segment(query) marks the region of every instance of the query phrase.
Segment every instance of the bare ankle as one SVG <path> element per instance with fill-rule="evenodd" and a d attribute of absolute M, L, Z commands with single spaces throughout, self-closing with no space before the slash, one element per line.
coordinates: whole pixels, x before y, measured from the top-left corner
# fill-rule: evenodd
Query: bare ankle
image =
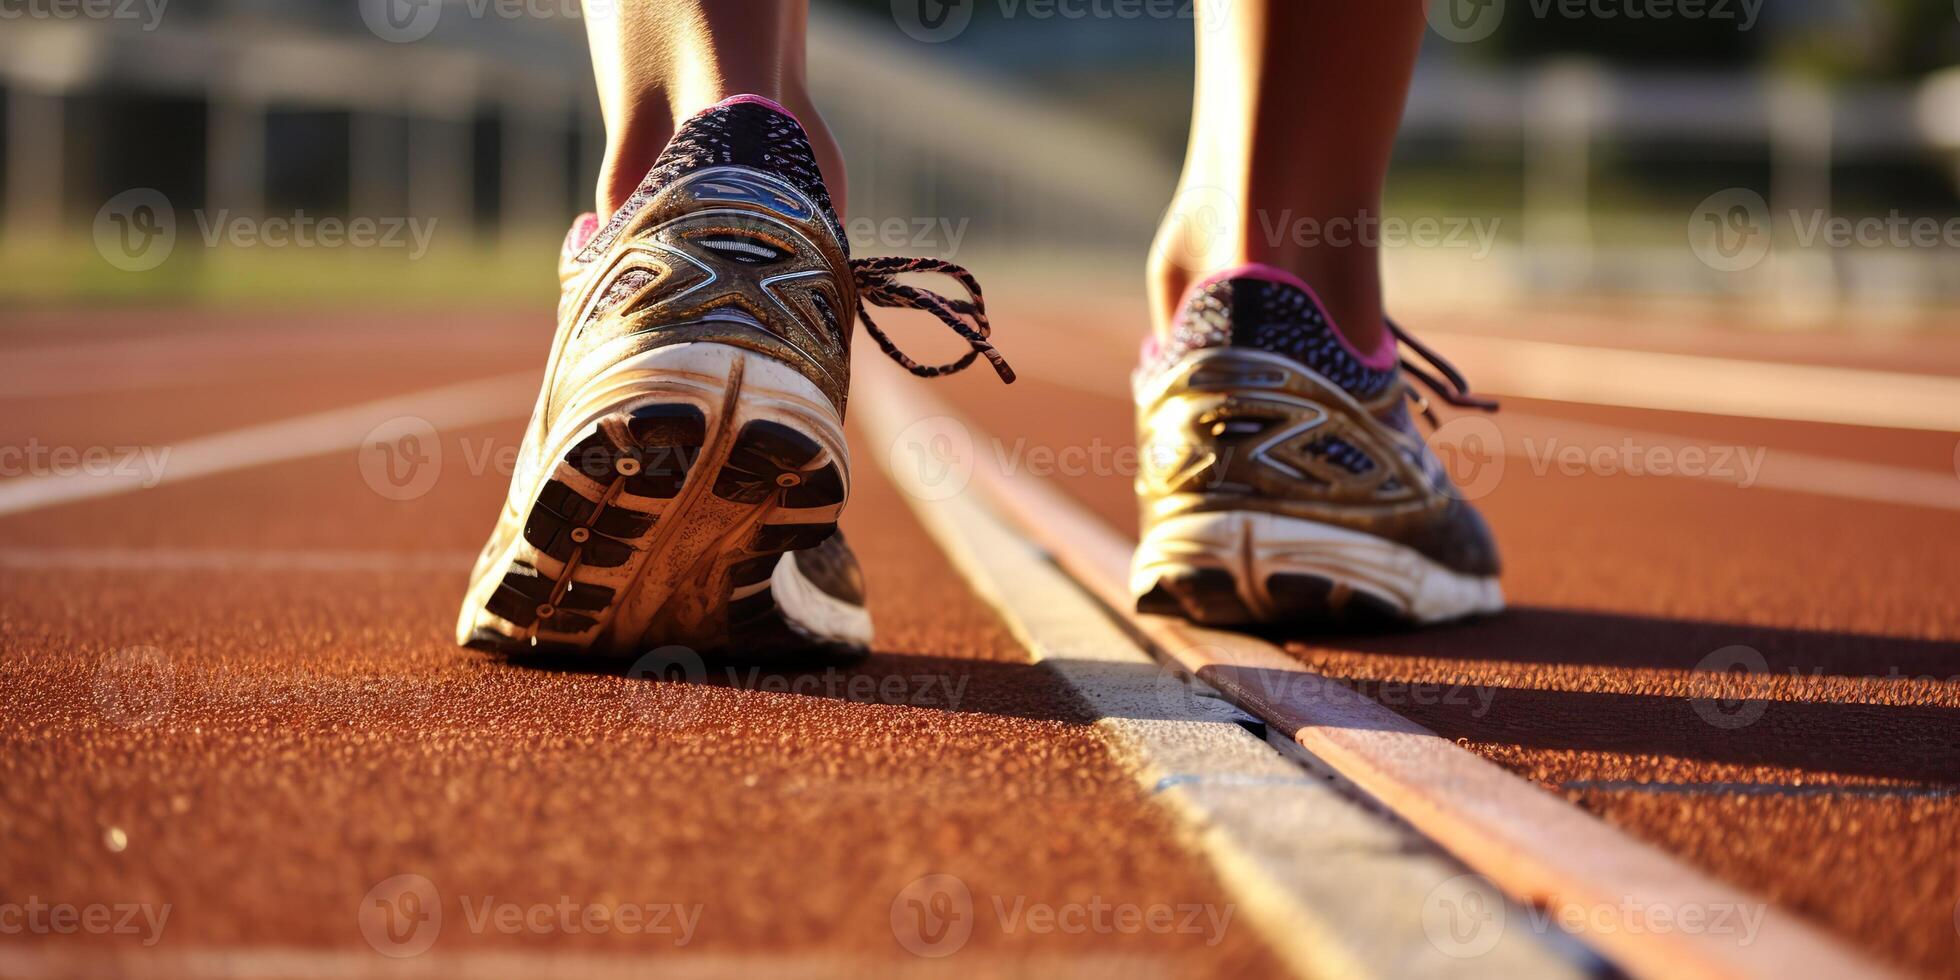
<path fill-rule="evenodd" d="M 627 116 L 610 136 L 598 181 L 597 204 L 600 215 L 611 215 L 634 193 L 679 128 L 700 112 L 736 96 L 755 96 L 786 110 L 801 124 L 811 144 L 834 204 L 840 215 L 844 212 L 846 193 L 845 169 L 839 147 L 807 93 L 800 90 L 784 91 L 782 87 L 756 85 L 769 91 L 723 91 L 719 88 L 690 90 L 685 99 L 668 100 L 657 96 L 637 103 L 645 109 Z"/>
<path fill-rule="evenodd" d="M 1269 266 L 1299 278 L 1313 290 L 1338 331 L 1358 352 L 1375 352 L 1386 339 L 1378 251 L 1373 246 L 1355 243 L 1339 246 L 1294 247 L 1291 242 L 1272 243 L 1258 233 L 1257 217 L 1241 214 L 1206 219 L 1175 209 L 1157 234 L 1146 267 L 1146 279 L 1153 310 L 1153 324 L 1160 337 L 1169 331 L 1190 288 L 1211 277 L 1244 266 Z"/>

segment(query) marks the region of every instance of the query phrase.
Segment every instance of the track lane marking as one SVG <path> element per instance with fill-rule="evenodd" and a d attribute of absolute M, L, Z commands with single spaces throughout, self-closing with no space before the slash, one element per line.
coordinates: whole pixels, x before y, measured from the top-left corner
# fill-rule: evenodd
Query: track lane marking
<path fill-rule="evenodd" d="M 1585 667 L 1584 676 L 1555 676 L 1524 684 L 1513 679 L 1530 675 L 1547 665 L 1545 661 L 1480 657 L 1468 662 L 1425 663 L 1420 670 L 1348 671 L 1329 666 L 1327 676 L 1349 685 L 1392 685 L 1435 684 L 1500 693 L 1550 692 L 1705 700 L 1735 700 L 1781 704 L 1944 708 L 1953 704 L 1960 675 L 1864 675 L 1810 671 L 1725 672 L 1693 669 L 1682 666 L 1635 666 L 1577 661 Z M 1491 671 L 1511 680 L 1494 680 Z M 1717 621 L 1697 625 L 1725 625 Z"/>
<path fill-rule="evenodd" d="M 1855 785 L 1786 785 L 1729 781 L 1700 783 L 1686 782 L 1644 782 L 1628 780 L 1574 780 L 1559 784 L 1562 790 L 1602 792 L 1634 792 L 1691 795 L 1721 795 L 1806 798 L 1839 796 L 1860 798 L 1943 799 L 1960 795 L 1960 787 L 1911 787 Z"/>
<path fill-rule="evenodd" d="M 158 473 L 125 472 L 105 474 L 72 473 L 22 476 L 0 482 L 0 516 L 24 513 L 58 505 L 113 496 L 218 474 L 356 449 L 381 422 L 404 417 L 421 418 L 439 431 L 527 416 L 535 402 L 538 372 L 526 371 L 498 375 L 190 439 L 168 445 Z"/>
<path fill-rule="evenodd" d="M 1249 635 L 1206 629 L 1180 620 L 1135 614 L 1126 581 L 1133 544 L 1039 477 L 1003 473 L 980 454 L 971 474 L 978 489 L 1055 557 L 1064 569 L 1165 653 L 1243 708 L 1290 736 L 1306 754 L 1354 784 L 1520 901 L 1540 900 L 1590 911 L 1579 937 L 1635 974 L 1660 977 L 1756 977 L 1779 980 L 1795 975 L 1892 975 L 1885 968 L 1785 910 L 1701 873 L 1653 846 L 1634 840 L 1539 787 L 1416 724 L 1335 679 L 1310 670 L 1275 646 Z M 1733 937 L 1655 932 L 1638 909 L 1766 908 L 1760 930 L 1746 946 Z M 883 371 L 870 375 L 871 398 L 895 433 L 915 419 L 948 418 L 972 427 L 948 405 L 913 385 L 901 389 Z"/>
<path fill-rule="evenodd" d="M 916 477 L 887 453 L 879 458 L 920 520 L 967 582 L 1001 617 L 1033 659 L 1049 668 L 1100 716 L 1095 726 L 1146 791 L 1183 822 L 1262 938 L 1302 976 L 1385 977 L 1586 977 L 1595 963 L 1563 936 L 1513 930 L 1475 958 L 1458 957 L 1431 933 L 1430 898 L 1464 874 L 1462 866 L 1398 823 L 1382 819 L 1314 773 L 1281 755 L 1240 723 L 1251 720 L 1176 669 L 1161 665 L 1074 581 L 970 493 L 929 500 L 907 483 Z M 889 384 L 861 385 L 854 424 L 875 443 L 891 444 L 914 416 L 892 398 Z"/>
<path fill-rule="evenodd" d="M 1744 489 L 1761 488 L 1866 502 L 1960 511 L 1960 474 L 1857 461 L 1765 446 L 1760 470 L 1745 487 L 1730 473 L 1710 470 L 1691 474 L 1674 473 L 1631 478 L 1687 479 Z M 1677 459 L 1685 448 L 1709 449 L 1711 441 L 1670 434 L 1585 423 L 1532 414 L 1506 411 L 1490 418 L 1504 437 L 1503 451 L 1507 458 L 1537 464 L 1527 439 L 1543 444 L 1554 440 L 1590 452 L 1598 448 L 1613 449 L 1631 440 L 1644 453 L 1667 449 Z M 1435 442 L 1439 445 L 1452 441 L 1446 435 Z"/>
<path fill-rule="evenodd" d="M 33 571 L 66 570 L 88 571 L 339 572 L 388 573 L 466 572 L 476 557 L 472 552 L 300 549 L 158 548 L 0 547 L 0 569 Z"/>
<path fill-rule="evenodd" d="M 1591 405 L 1678 411 L 1737 417 L 1952 432 L 1960 420 L 1960 378 L 1856 368 L 1746 360 L 1686 354 L 1631 350 L 1432 331 L 1424 335 L 1476 380 L 1478 389 L 1509 395 Z"/>
<path fill-rule="evenodd" d="M 12 370 L 0 380 L 0 401 L 186 387 L 238 375 L 239 371 L 256 372 L 262 381 L 267 362 L 305 374 L 309 357 L 378 352 L 405 359 L 439 356 L 461 342 L 490 342 L 518 357 L 531 350 L 528 332 L 495 330 L 487 339 L 478 325 L 440 323 L 406 331 L 362 324 L 354 332 L 302 329 L 250 330 L 224 326 L 185 333 L 167 332 L 134 337 L 104 337 L 0 348 L 0 355 Z"/>
<path fill-rule="evenodd" d="M 645 953 L 591 953 L 511 949 L 461 952 L 441 947 L 414 957 L 396 958 L 369 951 L 258 946 L 125 950 L 112 948 L 26 949 L 0 944 L 0 971 L 9 977 L 70 977 L 80 975 L 240 978 L 510 977 L 525 980 L 601 977 L 719 978 L 749 975 L 795 978 L 855 978 L 867 976 L 969 976 L 974 972 L 998 974 L 1164 977 L 1172 974 L 1163 960 L 1132 956 L 1077 956 L 968 953 L 952 963 L 903 955 L 873 956 L 826 952 L 816 959 L 790 952 L 702 953 L 679 950 L 650 956 Z"/>

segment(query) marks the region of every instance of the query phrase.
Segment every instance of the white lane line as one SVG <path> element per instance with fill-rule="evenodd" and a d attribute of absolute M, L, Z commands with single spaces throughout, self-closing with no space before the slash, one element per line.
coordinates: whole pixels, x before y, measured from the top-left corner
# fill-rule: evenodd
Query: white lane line
<path fill-rule="evenodd" d="M 413 363 L 461 343 L 472 342 L 480 349 L 486 341 L 516 354 L 526 350 L 524 333 L 498 330 L 486 338 L 479 324 L 437 322 L 407 332 L 368 325 L 352 332 L 314 330 L 304 326 L 278 331 L 221 328 L 185 334 L 175 331 L 144 337 L 103 337 L 83 341 L 25 345 L 0 351 L 10 370 L 0 380 L 0 401 L 173 387 L 192 387 L 207 380 L 239 376 L 241 372 L 264 372 L 268 359 L 296 374 L 307 372 L 306 359 L 312 356 L 345 356 L 354 350 Z"/>
<path fill-rule="evenodd" d="M 207 334 L 104 338 L 88 341 L 16 347 L 5 354 L 11 371 L 0 382 L 0 400 L 66 396 L 189 384 L 234 373 L 267 358 L 266 341 L 276 342 L 281 359 L 350 350 L 346 336 L 309 331 L 301 333 L 211 335 Z"/>
<path fill-rule="evenodd" d="M 62 504 L 111 496 L 222 473 L 354 449 L 382 422 L 405 417 L 419 418 L 438 430 L 524 417 L 532 410 L 539 374 L 524 370 L 196 438 L 155 449 L 161 465 L 155 473 L 118 470 L 104 475 L 76 472 L 18 477 L 0 482 L 0 517 Z"/>
<path fill-rule="evenodd" d="M 715 978 L 762 975 L 791 978 L 831 978 L 999 975 L 1162 977 L 1172 974 L 1166 961 L 1138 956 L 970 953 L 951 960 L 930 960 L 906 955 L 872 956 L 827 950 L 741 953 L 698 952 L 684 949 L 629 953 L 591 953 L 568 950 L 456 950 L 441 946 L 416 956 L 399 958 L 361 949 L 346 950 L 264 946 L 119 949 L 99 946 L 70 948 L 0 946 L 0 973 L 11 978 L 92 976 L 250 978 L 341 978 L 504 977 L 538 980 L 616 977 Z"/>
<path fill-rule="evenodd" d="M 972 495 L 909 492 L 911 507 L 974 589 L 996 609 L 1034 659 L 1052 669 L 1099 715 L 1098 730 L 1147 790 L 1186 823 L 1252 926 L 1303 977 L 1585 977 L 1592 957 L 1572 949 L 1568 939 L 1517 930 L 1492 938 L 1488 952 L 1460 958 L 1461 944 L 1435 932 L 1434 896 L 1464 874 L 1463 868 L 1399 824 L 1379 818 L 1319 776 L 1282 757 L 1240 723 L 1246 718 L 1182 671 L 1160 665 L 1072 580 Z M 879 373 L 879 380 L 860 384 L 857 422 L 876 444 L 890 445 L 916 416 Z M 906 469 L 893 454 L 880 454 L 889 471 Z M 904 489 L 917 473 L 890 472 Z"/>
<path fill-rule="evenodd" d="M 467 571 L 476 556 L 470 552 L 355 550 L 164 548 L 0 547 L 0 569 L 43 572 L 54 570 L 151 572 L 161 571 L 426 573 Z"/>
<path fill-rule="evenodd" d="M 971 472 L 975 484 L 1088 590 L 1168 656 L 1294 741 L 1308 755 L 1405 820 L 1517 900 L 1551 910 L 1556 921 L 1575 926 L 1579 938 L 1636 975 L 1660 977 L 1757 977 L 1774 980 L 1801 975 L 1890 975 L 1884 968 L 1805 922 L 1795 913 L 1709 877 L 1653 846 L 1632 839 L 1550 793 L 1395 713 L 1346 685 L 1306 668 L 1275 645 L 1249 635 L 1207 629 L 1176 619 L 1135 614 L 1126 579 L 1134 542 L 1117 533 L 1040 477 L 1005 473 L 982 454 Z M 874 375 L 878 412 L 894 432 L 883 443 L 900 455 L 896 432 L 914 419 L 946 419 L 972 427 L 948 406 L 914 384 L 899 390 L 881 373 Z M 1762 910 L 1754 933 L 1669 931 L 1647 917 L 1656 908 L 1677 916 L 1685 910 Z M 914 496 L 940 496 L 935 486 L 919 486 Z"/>
<path fill-rule="evenodd" d="M 1695 795 L 1790 797 L 1796 798 L 1841 797 L 1884 799 L 1942 799 L 1960 795 L 1960 787 L 1916 787 L 1814 784 L 1810 785 L 1789 785 L 1741 782 L 1645 782 L 1625 780 L 1575 780 L 1561 783 L 1560 788 L 1564 790 Z"/>
<path fill-rule="evenodd" d="M 1589 458 L 1599 449 L 1618 459 L 1623 447 L 1629 446 L 1634 460 L 1670 459 L 1670 473 L 1631 478 L 1691 479 L 1748 489 L 1760 488 L 1860 501 L 1960 511 L 1960 472 L 1942 472 L 1855 461 L 1764 446 L 1744 446 L 1663 433 L 1618 428 L 1502 410 L 1488 419 L 1501 435 L 1503 452 L 1509 459 L 1525 461 L 1528 475 L 1557 477 L 1558 453 L 1575 446 Z M 1435 445 L 1458 443 L 1477 429 L 1438 430 Z M 1683 451 L 1694 451 L 1705 465 L 1685 468 Z"/>
<path fill-rule="evenodd" d="M 1592 405 L 1667 410 L 1741 417 L 1953 432 L 1960 424 L 1960 378 L 1865 369 L 1770 362 L 1597 347 L 1442 332 L 1425 332 L 1424 339 L 1465 371 L 1480 391 Z"/>

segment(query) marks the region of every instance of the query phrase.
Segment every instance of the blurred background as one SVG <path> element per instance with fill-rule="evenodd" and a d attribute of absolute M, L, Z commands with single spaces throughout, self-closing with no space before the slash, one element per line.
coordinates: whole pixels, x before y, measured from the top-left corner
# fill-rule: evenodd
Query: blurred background
<path fill-rule="evenodd" d="M 603 136 L 592 92 L 577 0 L 0 0 L 0 249 L 6 260 L 0 303 L 13 306 L 176 300 L 192 303 L 534 301 L 545 311 L 553 289 L 552 253 L 570 217 L 589 207 Z M 1391 300 L 1397 307 L 1603 304 L 1718 309 L 1729 323 L 1812 330 L 1951 326 L 1960 296 L 1960 14 L 1955 0 L 1436 0 L 1392 182 L 1388 218 L 1409 222 L 1404 242 L 1388 234 Z M 1188 119 L 1194 6 L 1224 0 L 815 0 L 811 80 L 851 163 L 851 236 L 857 252 L 942 254 L 994 275 L 1093 275 L 1130 290 L 1174 183 Z"/>

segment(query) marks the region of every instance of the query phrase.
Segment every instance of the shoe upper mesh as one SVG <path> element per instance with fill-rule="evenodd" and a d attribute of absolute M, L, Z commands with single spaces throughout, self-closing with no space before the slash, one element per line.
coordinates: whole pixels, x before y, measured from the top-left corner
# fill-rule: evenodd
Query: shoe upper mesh
<path fill-rule="evenodd" d="M 1396 368 L 1376 369 L 1361 362 L 1347 348 L 1324 313 L 1309 294 L 1293 285 L 1260 279 L 1243 278 L 1217 281 L 1197 291 L 1179 314 L 1167 342 L 1160 347 L 1159 366 L 1166 366 L 1194 350 L 1227 346 L 1247 347 L 1283 355 L 1301 363 L 1359 400 L 1373 400 L 1399 383 Z"/>
<path fill-rule="evenodd" d="M 662 188 L 690 173 L 711 166 L 742 165 L 762 170 L 787 180 L 817 203 L 848 255 L 848 244 L 808 137 L 796 119 L 755 101 L 722 104 L 699 113 L 683 124 L 634 193 L 586 245 L 579 258 L 586 262 L 609 250 L 627 223 Z"/>

